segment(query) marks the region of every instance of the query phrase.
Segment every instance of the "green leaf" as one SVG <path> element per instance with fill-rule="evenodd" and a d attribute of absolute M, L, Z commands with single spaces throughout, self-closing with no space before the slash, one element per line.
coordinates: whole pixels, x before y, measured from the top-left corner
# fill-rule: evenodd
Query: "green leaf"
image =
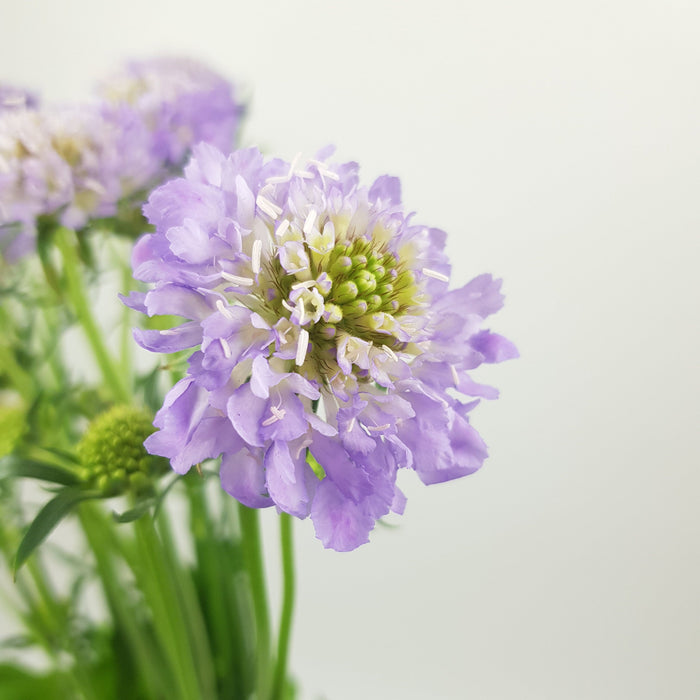
<path fill-rule="evenodd" d="M 112 514 L 115 521 L 119 523 L 127 523 L 138 519 L 144 515 L 157 503 L 157 499 L 153 498 L 149 498 L 141 501 L 135 507 L 120 514 L 116 512 Z"/>
<path fill-rule="evenodd" d="M 27 530 L 17 550 L 13 570 L 14 576 L 29 556 L 46 538 L 62 519 L 72 512 L 81 501 L 103 497 L 100 493 L 95 491 L 89 491 L 78 488 L 67 486 L 60 491 L 52 500 L 45 504 Z"/>
<path fill-rule="evenodd" d="M 80 484 L 80 479 L 74 472 L 66 468 L 32 459 L 10 455 L 0 460 L 0 479 L 15 477 L 37 479 L 67 486 L 75 486 Z"/>
<path fill-rule="evenodd" d="M 33 700 L 38 697 L 55 698 L 66 697 L 62 694 L 66 691 L 65 682 L 59 672 L 44 674 L 34 673 L 20 666 L 9 664 L 1 664 L 0 669 L 0 700 Z"/>

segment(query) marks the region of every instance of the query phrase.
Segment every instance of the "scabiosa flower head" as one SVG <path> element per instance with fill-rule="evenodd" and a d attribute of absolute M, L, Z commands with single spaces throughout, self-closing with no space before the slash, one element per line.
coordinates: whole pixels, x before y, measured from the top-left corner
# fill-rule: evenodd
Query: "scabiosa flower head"
<path fill-rule="evenodd" d="M 10 261 L 17 259 L 33 248 L 36 217 L 42 214 L 58 210 L 72 200 L 73 186 L 70 167 L 53 148 L 43 114 L 35 110 L 18 109 L 0 112 L 0 252 Z"/>
<path fill-rule="evenodd" d="M 202 65 L 183 59 L 159 59 L 129 64 L 123 72 L 104 84 L 102 99 L 90 103 L 30 110 L 31 98 L 24 93 L 0 89 L 0 253 L 11 262 L 35 248 L 37 217 L 45 215 L 71 228 L 82 228 L 92 220 L 115 216 L 120 206 L 140 208 L 147 191 L 180 170 L 193 145 L 201 140 L 228 150 L 232 148 L 242 109 L 234 100 L 232 85 Z"/>
<path fill-rule="evenodd" d="M 77 453 L 81 466 L 81 476 L 86 483 L 96 488 L 106 496 L 114 496 L 126 492 L 142 495 L 152 491 L 155 478 L 163 472 L 163 460 L 148 454 L 143 446 L 144 440 L 153 432 L 152 417 L 144 409 L 118 404 L 99 415 L 91 422 L 77 447 Z"/>
<path fill-rule="evenodd" d="M 131 114 L 122 110 L 112 110 L 106 115 L 99 103 L 40 110 L 17 110 L 0 112 L 0 248 L 9 260 L 17 259 L 33 248 L 37 216 L 53 215 L 65 226 L 80 228 L 92 218 L 114 215 L 120 200 L 148 184 L 162 167 L 149 153 L 150 136 L 141 123 Z"/>
<path fill-rule="evenodd" d="M 223 488 L 248 507 L 274 506 L 301 518 L 310 515 L 325 547 L 348 551 L 367 541 L 376 520 L 391 511 L 402 512 L 405 499 L 395 484 L 399 468 L 413 469 L 426 484 L 474 473 L 486 458 L 486 447 L 468 419 L 479 397 L 495 398 L 496 390 L 474 382 L 467 373 L 483 362 L 498 362 L 518 355 L 510 341 L 484 328 L 484 320 L 501 306 L 500 282 L 485 274 L 459 289 L 448 291 L 450 265 L 444 251 L 445 232 L 414 223 L 401 205 L 399 180 L 383 175 L 369 187 L 360 185 L 356 163 L 331 164 L 328 151 L 306 161 L 265 160 L 256 149 L 239 150 L 227 158 L 212 146 L 198 146 L 183 178 L 174 180 L 153 192 L 144 210 L 157 231 L 139 240 L 133 254 L 134 277 L 154 285 L 148 293 L 133 293 L 125 302 L 149 315 L 174 314 L 189 320 L 167 331 L 135 331 L 137 341 L 149 350 L 166 353 L 194 347 L 186 376 L 171 389 L 155 419 L 158 430 L 144 443 L 150 452 L 170 458 L 173 469 L 182 473 L 201 460 L 222 456 L 220 475 Z"/>
<path fill-rule="evenodd" d="M 162 57 L 149 60 L 130 62 L 100 86 L 99 91 L 107 102 L 134 110 L 143 120 L 152 136 L 153 155 L 169 163 L 179 165 L 196 142 L 205 141 L 227 151 L 233 147 L 242 109 L 234 98 L 233 87 L 229 82 L 205 66 L 190 59 L 175 57 Z"/>

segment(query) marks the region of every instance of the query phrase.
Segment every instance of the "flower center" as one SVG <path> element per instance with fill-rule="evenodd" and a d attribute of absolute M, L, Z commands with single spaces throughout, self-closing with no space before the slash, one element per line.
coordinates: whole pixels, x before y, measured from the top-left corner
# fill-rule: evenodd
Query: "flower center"
<path fill-rule="evenodd" d="M 373 347 L 396 360 L 395 352 L 404 350 L 409 339 L 401 317 L 420 314 L 422 307 L 422 294 L 414 275 L 405 262 L 388 249 L 389 232 L 380 224 L 375 224 L 368 234 L 358 236 L 338 217 L 320 216 L 312 209 L 301 228 L 285 220 L 276 228 L 277 254 L 272 256 L 263 273 L 267 278 L 268 293 L 266 303 L 275 318 L 283 318 L 299 328 L 298 343 L 308 343 L 309 357 L 317 366 L 310 373 L 333 374 L 337 373 L 339 352 L 350 364 L 366 370 L 368 354 Z M 305 347 L 297 356 L 297 366 L 308 360 Z"/>

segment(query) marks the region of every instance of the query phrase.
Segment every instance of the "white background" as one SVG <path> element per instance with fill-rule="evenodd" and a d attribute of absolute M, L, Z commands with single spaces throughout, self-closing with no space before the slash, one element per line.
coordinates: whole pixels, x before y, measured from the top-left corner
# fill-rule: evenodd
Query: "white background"
<path fill-rule="evenodd" d="M 167 52 L 194 55 L 241 84 L 252 101 L 242 141 L 288 157 L 335 142 L 340 157 L 360 161 L 366 182 L 387 171 L 402 178 L 405 202 L 421 222 L 448 230 L 456 286 L 485 271 L 503 277 L 508 301 L 491 326 L 516 341 L 523 358 L 482 372 L 475 377 L 501 387 L 501 399 L 477 409 L 472 420 L 490 446 L 491 457 L 478 475 L 440 486 L 424 487 L 411 477 L 401 481 L 410 500 L 397 528 L 376 530 L 371 543 L 350 555 L 324 551 L 307 522 L 297 526 L 299 590 L 292 662 L 307 700 L 657 698 L 700 698 L 700 550 L 698 411 L 700 338 L 698 269 L 700 265 L 700 3 L 680 0 L 390 2 L 386 0 L 275 2 L 193 2 L 0 0 L 0 78 L 33 87 L 50 99 L 82 99 L 92 84 L 123 59 Z M 276 523 L 269 513 L 265 533 L 275 543 Z M 274 582 L 278 567 L 271 547 L 270 575 Z"/>

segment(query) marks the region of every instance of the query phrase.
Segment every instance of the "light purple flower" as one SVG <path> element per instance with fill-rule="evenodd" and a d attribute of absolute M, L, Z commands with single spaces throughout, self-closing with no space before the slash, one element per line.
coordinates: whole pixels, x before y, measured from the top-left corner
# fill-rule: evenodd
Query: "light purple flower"
<path fill-rule="evenodd" d="M 141 117 L 152 138 L 151 145 L 153 155 L 161 161 L 180 166 L 194 144 L 204 140 L 225 151 L 232 149 L 243 108 L 235 99 L 232 84 L 201 63 L 183 57 L 160 57 L 154 59 L 130 62 L 99 86 L 99 94 L 110 104 L 128 108 Z"/>
<path fill-rule="evenodd" d="M 137 241 L 133 255 L 134 277 L 150 284 L 150 292 L 133 294 L 124 302 L 148 315 L 173 314 L 188 320 L 166 331 L 136 331 L 138 343 L 155 352 L 192 349 L 186 376 L 170 391 L 154 422 L 160 430 L 146 440 L 148 451 L 170 458 L 174 469 L 182 474 L 198 461 L 221 456 L 221 484 L 225 490 L 249 507 L 272 506 L 301 518 L 310 516 L 325 547 L 348 551 L 366 542 L 377 519 L 392 511 L 402 513 L 405 499 L 395 483 L 398 469 L 413 469 L 426 484 L 450 480 L 477 471 L 488 453 L 468 416 L 481 397 L 496 398 L 496 390 L 474 382 L 469 373 L 480 364 L 518 357 L 514 345 L 485 327 L 485 319 L 501 307 L 500 282 L 485 274 L 458 289 L 448 291 L 450 265 L 444 251 L 445 232 L 413 223 L 401 205 L 399 180 L 384 175 L 369 188 L 360 184 L 356 163 L 329 164 L 327 152 L 307 160 L 265 160 L 256 149 L 239 150 L 227 157 L 211 146 L 199 145 L 182 178 L 168 182 L 153 193 L 143 211 L 157 230 Z"/>
<path fill-rule="evenodd" d="M 73 228 L 82 228 L 95 219 L 116 216 L 121 204 L 138 212 L 147 191 L 180 170 L 193 145 L 201 140 L 226 149 L 232 148 L 242 111 L 241 106 L 234 100 L 232 85 L 207 68 L 189 60 L 172 58 L 132 63 L 103 86 L 104 97 L 95 102 L 34 110 L 25 92 L 0 88 L 0 253 L 9 260 L 15 260 L 34 249 L 38 216 L 50 216 L 63 225 Z M 181 238 L 197 234 L 182 222 Z"/>
<path fill-rule="evenodd" d="M 107 116 L 99 104 L 86 104 L 40 110 L 16 110 L 0 112 L 0 246 L 7 259 L 16 259 L 33 249 L 37 218 L 42 215 L 53 215 L 63 225 L 76 228 L 84 227 L 90 219 L 115 215 L 119 201 L 149 184 L 163 167 L 149 153 L 150 136 L 133 114 L 120 110 L 111 110 Z"/>

